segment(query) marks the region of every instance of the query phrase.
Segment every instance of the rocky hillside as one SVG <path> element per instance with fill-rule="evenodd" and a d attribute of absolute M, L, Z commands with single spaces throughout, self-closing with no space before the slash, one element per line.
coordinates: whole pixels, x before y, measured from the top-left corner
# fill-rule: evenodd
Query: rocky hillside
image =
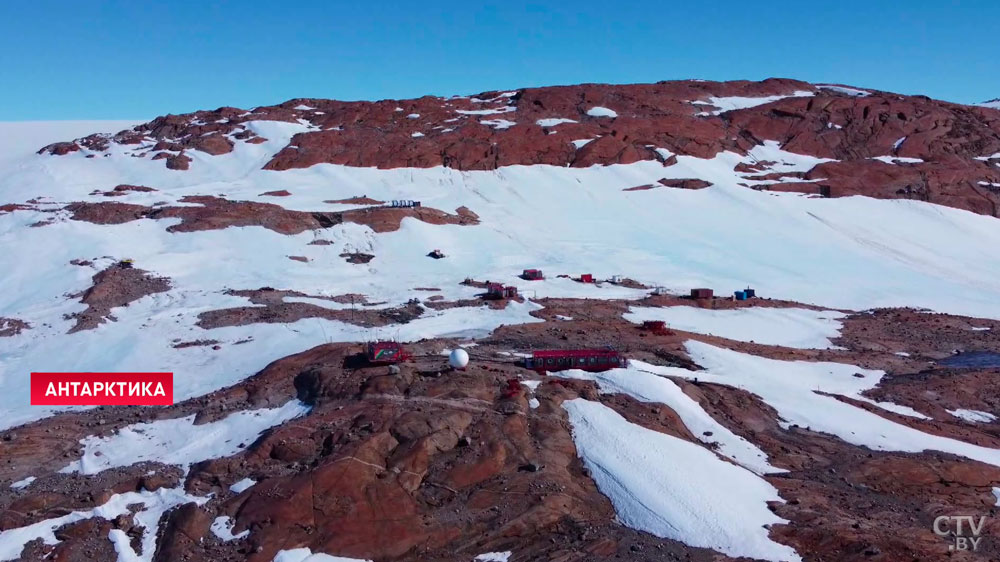
<path fill-rule="evenodd" d="M 775 79 L 761 82 L 679 82 L 618 86 L 594 84 L 373 102 L 296 99 L 276 106 L 196 112 L 26 150 L 0 164 L 0 518 L 0 560 L 253 562 L 804 561 L 1000 560 L 1000 260 L 1000 110 L 876 91 Z M 29 373 L 66 371 L 173 372 L 174 406 L 61 408 L 30 406 Z M 537 350 L 615 349 L 630 363 L 602 371 L 535 371 L 523 361 Z M 934 533 L 935 520 L 956 515 L 984 517 L 975 550 L 956 552 L 956 535 Z M 364 343 L 375 340 L 400 342 L 413 357 L 393 366 L 367 362 Z M 472 357 L 466 370 L 450 369 L 447 355 L 460 346 Z M 490 299 L 490 282 L 517 289 Z M 690 298 L 694 288 L 713 288 L 715 297 Z M 543 280 L 520 276 L 537 267 Z M 735 300 L 749 285 L 757 296 Z"/>
<path fill-rule="evenodd" d="M 322 163 L 384 168 L 444 166 L 460 170 L 490 170 L 505 166 L 541 164 L 581 167 L 659 160 L 667 164 L 677 155 L 711 158 L 725 150 L 743 155 L 766 140 L 775 141 L 787 151 L 824 160 L 806 170 L 787 171 L 765 159 L 736 170 L 746 186 L 842 196 L 853 195 L 917 199 L 997 216 L 1000 190 L 1000 112 L 989 105 L 966 106 L 915 96 L 830 85 L 815 85 L 792 80 L 774 79 L 761 82 L 713 82 L 687 81 L 634 85 L 584 85 L 483 93 L 476 96 L 368 102 L 298 99 L 249 111 L 227 107 L 184 115 L 169 115 L 110 137 L 94 136 L 48 146 L 41 151 L 57 155 L 82 150 L 104 153 L 111 142 L 123 145 L 135 156 L 162 159 L 168 168 L 182 170 L 189 166 L 191 150 L 213 155 L 230 153 L 237 142 L 258 143 L 264 140 L 242 125 L 253 120 L 271 120 L 308 123 L 311 130 L 298 134 L 264 166 L 271 171 L 303 168 Z"/>

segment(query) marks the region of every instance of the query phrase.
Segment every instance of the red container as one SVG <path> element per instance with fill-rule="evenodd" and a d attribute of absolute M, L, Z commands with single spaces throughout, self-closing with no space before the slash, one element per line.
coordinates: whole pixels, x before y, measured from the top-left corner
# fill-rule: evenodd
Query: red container
<path fill-rule="evenodd" d="M 713 298 L 713 290 L 708 288 L 697 288 L 691 290 L 691 298 L 698 299 L 708 299 Z"/>

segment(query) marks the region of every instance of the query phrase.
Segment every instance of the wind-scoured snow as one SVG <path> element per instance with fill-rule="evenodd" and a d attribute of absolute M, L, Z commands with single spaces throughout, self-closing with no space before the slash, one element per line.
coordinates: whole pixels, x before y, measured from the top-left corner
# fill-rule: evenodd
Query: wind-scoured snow
<path fill-rule="evenodd" d="M 871 159 L 876 160 L 886 163 L 891 164 L 910 164 L 921 163 L 925 160 L 918 158 L 908 157 L 888 156 L 876 156 Z"/>
<path fill-rule="evenodd" d="M 768 535 L 768 526 L 787 522 L 768 510 L 768 502 L 782 501 L 775 488 L 764 479 L 750 471 L 721 459 L 709 450 L 684 440 L 630 423 L 612 409 L 600 403 L 578 398 L 562 402 L 569 418 L 577 451 L 601 492 L 611 500 L 619 520 L 626 526 L 693 546 L 709 548 L 734 557 L 744 556 L 769 561 L 797 561 L 801 559 L 792 548 L 772 541 Z"/>
<path fill-rule="evenodd" d="M 126 426 L 110 437 L 91 436 L 81 440 L 84 450 L 81 459 L 71 463 L 59 472 L 68 473 L 95 474 L 107 469 L 126 466 L 145 461 L 154 461 L 186 467 L 200 461 L 234 455 L 253 442 L 266 430 L 307 413 L 310 407 L 294 399 L 280 408 L 239 411 L 217 421 L 196 425 L 194 414 L 182 418 L 168 419 Z"/>
<path fill-rule="evenodd" d="M 787 472 L 771 465 L 766 454 L 755 445 L 734 433 L 711 417 L 698 403 L 685 393 L 669 379 L 631 365 L 626 368 L 619 368 L 597 373 L 584 371 L 576 369 L 550 373 L 551 376 L 596 381 L 601 393 L 610 394 L 618 393 L 628 395 L 643 402 L 659 403 L 666 405 L 676 412 L 693 436 L 705 443 L 715 443 L 717 453 L 758 474 Z"/>
<path fill-rule="evenodd" d="M 272 562 L 373 562 L 370 560 L 366 560 L 329 555 L 321 553 L 314 553 L 308 548 L 299 548 L 288 550 L 282 550 L 277 553 Z"/>
<path fill-rule="evenodd" d="M 23 479 L 13 483 L 10 486 L 11 489 L 18 490 L 23 489 L 29 486 L 33 482 L 38 478 L 30 476 Z"/>
<path fill-rule="evenodd" d="M 553 127 L 561 124 L 568 123 L 576 123 L 578 122 L 572 119 L 562 118 L 545 118 L 543 119 L 536 120 L 536 124 L 543 127 Z"/>
<path fill-rule="evenodd" d="M 832 91 L 854 97 L 865 97 L 871 95 L 871 92 L 864 90 L 849 87 L 826 84 L 817 84 L 818 88 Z"/>
<path fill-rule="evenodd" d="M 913 452 L 932 450 L 950 453 L 1000 467 L 1000 450 L 980 446 L 923 432 L 838 399 L 838 396 L 866 402 L 897 414 L 927 418 L 921 414 L 903 406 L 871 400 L 860 395 L 862 391 L 875 385 L 884 373 L 841 363 L 772 360 L 717 347 L 695 341 L 685 343 L 689 356 L 706 370 L 694 372 L 676 368 L 652 366 L 635 360 L 637 368 L 662 375 L 677 376 L 740 388 L 756 395 L 775 409 L 787 428 L 792 424 L 815 431 L 831 434 L 851 444 L 878 450 Z"/>
<path fill-rule="evenodd" d="M 586 113 L 588 116 L 597 117 L 602 117 L 615 118 L 619 115 L 614 110 L 604 107 L 596 106 L 589 109 Z"/>
<path fill-rule="evenodd" d="M 515 106 L 506 106 L 498 108 L 477 110 L 456 110 L 456 113 L 466 115 L 482 115 L 499 114 L 513 112 L 517 109 Z"/>
<path fill-rule="evenodd" d="M 641 323 L 648 320 L 663 320 L 673 329 L 721 337 L 739 341 L 804 349 L 826 349 L 835 347 L 830 340 L 839 336 L 842 325 L 839 320 L 847 316 L 837 311 L 791 308 L 753 307 L 726 309 L 707 309 L 690 306 L 662 307 L 631 307 L 623 318 L 635 323 Z"/>
<path fill-rule="evenodd" d="M 474 562 L 507 562 L 512 554 L 511 550 L 502 552 L 491 552 L 478 555 L 474 558 Z"/>
<path fill-rule="evenodd" d="M 0 532 L 0 561 L 17 560 L 25 545 L 32 540 L 40 539 L 47 545 L 59 544 L 53 531 L 66 525 L 91 518 L 113 519 L 118 516 L 131 513 L 128 506 L 141 504 L 141 508 L 133 517 L 137 527 L 144 528 L 141 540 L 141 556 L 131 546 L 131 538 L 120 530 L 112 530 L 109 537 L 119 555 L 119 560 L 150 562 L 156 550 L 156 541 L 160 518 L 167 511 L 179 505 L 193 502 L 199 505 L 204 504 L 209 498 L 189 495 L 182 488 L 173 489 L 161 488 L 153 492 L 143 491 L 112 495 L 106 503 L 91 510 L 75 511 L 63 516 L 45 520 L 23 527 L 10 529 Z"/>
<path fill-rule="evenodd" d="M 718 115 L 730 111 L 751 108 L 791 97 L 806 97 L 815 96 L 814 92 L 808 91 L 796 91 L 788 95 L 778 95 L 759 97 L 754 97 L 732 96 L 720 97 L 712 96 L 708 98 L 708 102 L 719 109 L 709 112 L 703 112 L 702 114 Z"/>
<path fill-rule="evenodd" d="M 976 423 L 993 423 L 998 417 L 990 413 L 976 410 L 966 409 L 956 409 L 954 410 L 947 410 L 949 414 L 965 421 Z"/>
<path fill-rule="evenodd" d="M 490 120 L 481 120 L 480 124 L 489 126 L 495 129 L 500 130 L 509 128 L 517 124 L 515 122 L 503 119 L 492 119 Z"/>
<path fill-rule="evenodd" d="M 226 541 L 230 541 L 244 538 L 250 534 L 249 528 L 237 534 L 233 534 L 234 521 L 228 516 L 220 516 L 214 520 L 210 528 L 212 533 L 221 540 Z"/>
<path fill-rule="evenodd" d="M 234 494 L 239 494 L 248 489 L 256 484 L 256 481 L 250 478 L 245 478 L 233 484 L 229 488 Z"/>

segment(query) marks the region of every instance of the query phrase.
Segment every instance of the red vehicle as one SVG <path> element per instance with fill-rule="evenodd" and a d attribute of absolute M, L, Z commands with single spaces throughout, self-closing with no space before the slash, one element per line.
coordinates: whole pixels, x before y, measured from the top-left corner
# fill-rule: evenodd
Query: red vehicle
<path fill-rule="evenodd" d="M 582 274 L 580 280 L 580 282 L 585 283 L 593 283 L 595 282 L 593 276 L 594 275 L 587 273 L 589 274 Z"/>
<path fill-rule="evenodd" d="M 526 280 L 543 280 L 544 276 L 542 270 L 536 269 L 524 269 L 521 277 Z"/>
<path fill-rule="evenodd" d="M 627 367 L 628 360 L 617 351 L 605 350 L 583 349 L 585 350 L 546 350 L 533 352 L 532 357 L 525 359 L 525 367 L 538 371 L 557 371 L 569 369 L 578 369 L 590 371 L 604 371 L 614 368 Z"/>
<path fill-rule="evenodd" d="M 396 342 L 376 341 L 368 344 L 366 352 L 366 356 L 368 363 L 375 365 L 383 365 L 399 363 L 407 360 L 411 357 L 402 344 Z"/>

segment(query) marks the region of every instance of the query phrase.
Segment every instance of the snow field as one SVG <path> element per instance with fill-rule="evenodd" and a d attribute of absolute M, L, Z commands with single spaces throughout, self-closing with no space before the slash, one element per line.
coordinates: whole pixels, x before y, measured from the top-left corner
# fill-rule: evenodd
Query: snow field
<path fill-rule="evenodd" d="M 674 410 L 694 437 L 705 443 L 714 443 L 718 445 L 717 453 L 758 474 L 786 472 L 769 464 L 766 454 L 755 445 L 734 433 L 711 417 L 698 403 L 686 394 L 672 380 L 630 365 L 626 368 L 595 373 L 579 370 L 570 370 L 550 373 L 550 376 L 596 381 L 601 393 L 608 394 L 618 393 L 628 395 L 639 401 L 664 404 Z"/>
<path fill-rule="evenodd" d="M 926 433 L 839 400 L 837 395 L 867 402 L 887 411 L 927 419 L 924 415 L 906 407 L 884 402 L 876 402 L 860 395 L 862 391 L 875 385 L 884 373 L 839 363 L 772 360 L 721 348 L 695 341 L 685 343 L 689 355 L 705 371 L 688 371 L 684 369 L 654 366 L 637 361 L 630 361 L 639 369 L 662 375 L 676 376 L 740 388 L 757 395 L 776 410 L 786 428 L 793 424 L 815 431 L 831 434 L 846 442 L 876 450 L 914 452 L 933 450 L 950 453 L 1000 467 L 1000 451 Z"/>
<path fill-rule="evenodd" d="M 728 555 L 775 561 L 796 561 L 801 559 L 792 548 L 769 540 L 767 526 L 787 522 L 768 511 L 767 502 L 782 501 L 775 488 L 753 472 L 720 459 L 712 452 L 698 445 L 630 423 L 612 409 L 599 403 L 577 398 L 563 403 L 570 420 L 577 451 L 602 493 L 610 499 L 621 522 L 626 526 L 693 546 L 709 548 Z"/>
<path fill-rule="evenodd" d="M 631 307 L 624 317 L 631 322 L 639 324 L 648 320 L 661 320 L 666 322 L 670 328 L 740 341 L 804 349 L 827 349 L 835 347 L 830 340 L 839 336 L 842 325 L 839 320 L 847 316 L 843 313 L 835 311 L 818 311 L 809 309 L 754 307 L 714 310 L 688 306 L 676 306 L 667 308 L 645 307 Z"/>

